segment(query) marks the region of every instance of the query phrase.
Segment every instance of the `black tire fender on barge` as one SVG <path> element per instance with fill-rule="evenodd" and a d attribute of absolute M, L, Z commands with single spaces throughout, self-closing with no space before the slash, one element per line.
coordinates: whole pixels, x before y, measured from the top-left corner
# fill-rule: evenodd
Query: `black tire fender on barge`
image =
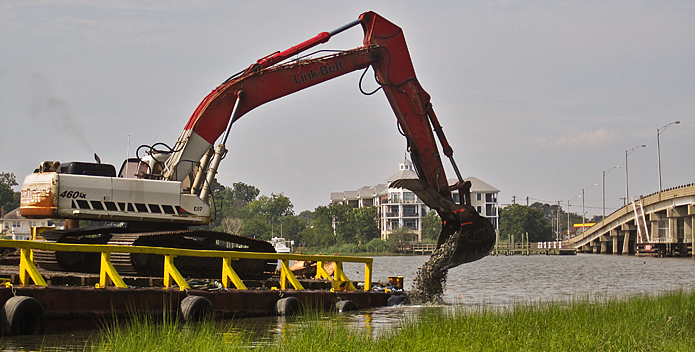
<path fill-rule="evenodd" d="M 198 322 L 210 319 L 215 315 L 211 301 L 205 297 L 193 295 L 189 295 L 182 300 L 180 304 L 180 308 L 183 320 L 186 322 Z"/>
<path fill-rule="evenodd" d="M 298 298 L 290 296 L 291 297 L 280 298 L 276 303 L 275 308 L 275 312 L 277 316 L 290 316 L 298 314 L 302 309 L 303 307 L 301 303 Z"/>
<path fill-rule="evenodd" d="M 43 307 L 39 301 L 32 297 L 26 296 L 16 296 L 7 300 L 0 312 L 0 318 L 2 321 L 2 329 L 5 334 L 14 335 L 37 335 L 45 333 L 45 312 Z"/>

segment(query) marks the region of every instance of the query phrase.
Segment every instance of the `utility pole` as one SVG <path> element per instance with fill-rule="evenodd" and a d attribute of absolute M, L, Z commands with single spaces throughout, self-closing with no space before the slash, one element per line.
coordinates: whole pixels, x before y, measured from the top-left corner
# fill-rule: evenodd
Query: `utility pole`
<path fill-rule="evenodd" d="M 560 240 L 560 207 L 561 201 L 557 201 L 557 209 L 556 214 L 557 212 L 556 221 L 557 225 L 556 240 Z"/>
<path fill-rule="evenodd" d="M 570 236 L 570 215 L 569 211 L 570 207 L 570 200 L 568 200 L 567 203 L 568 207 L 567 214 L 567 238 L 571 237 Z"/>

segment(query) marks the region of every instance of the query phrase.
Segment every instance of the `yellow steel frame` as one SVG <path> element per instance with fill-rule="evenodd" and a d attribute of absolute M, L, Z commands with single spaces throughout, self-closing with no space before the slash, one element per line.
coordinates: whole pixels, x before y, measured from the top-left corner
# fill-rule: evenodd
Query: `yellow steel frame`
<path fill-rule="evenodd" d="M 190 287 L 177 269 L 174 264 L 174 259 L 177 255 L 169 254 L 164 255 L 164 283 L 165 287 L 170 288 L 172 285 L 171 280 L 173 279 L 181 290 L 189 289 Z"/>
<path fill-rule="evenodd" d="M 20 282 L 23 284 L 28 284 L 28 276 L 32 279 L 35 285 L 42 286 L 47 286 L 46 282 L 40 274 L 38 270 L 34 264 L 30 248 L 21 248 L 20 255 L 20 273 L 19 271 Z"/>
<path fill-rule="evenodd" d="M 223 259 L 222 276 L 222 283 L 225 288 L 235 287 L 242 290 L 247 288 L 231 266 L 232 261 L 242 258 L 274 260 L 281 260 L 280 288 L 284 290 L 288 288 L 288 281 L 296 291 L 305 289 L 289 268 L 289 261 L 317 261 L 317 273 L 316 278 L 332 280 L 334 288 L 356 290 L 355 286 L 347 277 L 342 269 L 342 262 L 353 262 L 365 264 L 364 290 L 369 290 L 372 282 L 372 267 L 373 259 L 369 257 L 339 256 L 311 255 L 246 252 L 234 252 L 232 257 L 229 251 L 197 250 L 155 247 L 73 244 L 67 244 L 39 241 L 9 240 L 0 240 L 0 247 L 21 248 L 19 278 L 23 285 L 28 285 L 30 278 L 35 285 L 48 286 L 34 263 L 32 250 L 36 249 L 57 251 L 96 252 L 101 253 L 100 279 L 98 287 L 105 287 L 112 284 L 117 287 L 122 288 L 128 287 L 111 263 L 111 253 L 139 253 L 158 254 L 164 256 L 164 273 L 163 277 L 165 287 L 170 288 L 175 284 L 181 289 L 187 289 L 189 286 L 174 264 L 174 257 L 179 256 L 202 257 L 218 257 Z M 336 262 L 336 269 L 332 277 L 327 273 L 323 264 L 330 261 Z M 49 228 L 32 228 L 32 236 L 34 240 L 39 233 Z"/>
<path fill-rule="evenodd" d="M 101 252 L 100 280 L 99 283 L 100 287 L 106 287 L 109 283 L 110 280 L 115 286 L 123 288 L 127 287 L 118 273 L 111 263 L 111 252 Z"/>
<path fill-rule="evenodd" d="M 296 290 L 304 290 L 304 288 L 289 268 L 289 259 L 282 259 L 281 262 L 280 286 L 280 290 L 285 290 L 287 285 L 288 280 Z"/>
<path fill-rule="evenodd" d="M 223 257 L 223 270 L 222 283 L 225 288 L 229 288 L 232 282 L 237 289 L 247 290 L 246 286 L 236 273 L 231 266 L 231 260 L 238 260 L 237 258 L 227 257 Z"/>

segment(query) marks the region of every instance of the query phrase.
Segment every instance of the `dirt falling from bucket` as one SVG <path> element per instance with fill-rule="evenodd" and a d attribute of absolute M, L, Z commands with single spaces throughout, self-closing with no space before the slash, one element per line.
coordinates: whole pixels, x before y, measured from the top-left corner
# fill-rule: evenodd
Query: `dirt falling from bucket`
<path fill-rule="evenodd" d="M 413 286 L 408 294 L 408 299 L 410 304 L 436 303 L 443 303 L 444 288 L 445 288 L 448 270 L 448 266 L 455 251 L 460 235 L 458 232 L 450 236 L 447 240 L 440 248 L 436 249 L 428 260 L 418 271 Z"/>

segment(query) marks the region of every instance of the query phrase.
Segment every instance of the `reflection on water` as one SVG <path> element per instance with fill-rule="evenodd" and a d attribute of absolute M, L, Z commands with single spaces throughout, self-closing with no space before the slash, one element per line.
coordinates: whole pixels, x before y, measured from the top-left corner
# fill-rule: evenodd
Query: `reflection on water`
<path fill-rule="evenodd" d="M 338 317 L 316 317 L 316 319 L 341 320 L 358 329 L 365 329 L 376 334 L 393 329 L 408 318 L 415 318 L 424 311 L 437 310 L 450 310 L 458 307 L 483 305 L 501 307 L 516 303 L 547 301 L 562 301 L 574 298 L 595 298 L 618 297 L 645 293 L 652 294 L 679 289 L 692 290 L 695 286 L 695 260 L 688 258 L 644 258 L 629 256 L 580 254 L 575 256 L 491 256 L 450 270 L 445 295 L 448 306 L 430 307 L 387 307 L 364 310 Z M 54 334 L 38 337 L 2 338 L 3 351 L 23 351 L 38 350 L 44 341 L 48 347 L 44 351 L 82 351 L 86 342 L 92 334 L 99 332 L 75 329 L 66 333 Z M 403 276 L 406 289 L 412 285 L 418 267 L 427 260 L 428 256 L 387 256 L 374 258 L 373 271 L 373 281 L 387 282 L 387 276 Z M 302 319 L 289 318 L 264 317 L 243 319 L 234 322 L 238 326 L 252 333 L 256 344 L 273 343 L 291 324 L 301 324 Z M 348 277 L 357 280 L 364 279 L 364 264 L 346 263 L 344 269 Z"/>

